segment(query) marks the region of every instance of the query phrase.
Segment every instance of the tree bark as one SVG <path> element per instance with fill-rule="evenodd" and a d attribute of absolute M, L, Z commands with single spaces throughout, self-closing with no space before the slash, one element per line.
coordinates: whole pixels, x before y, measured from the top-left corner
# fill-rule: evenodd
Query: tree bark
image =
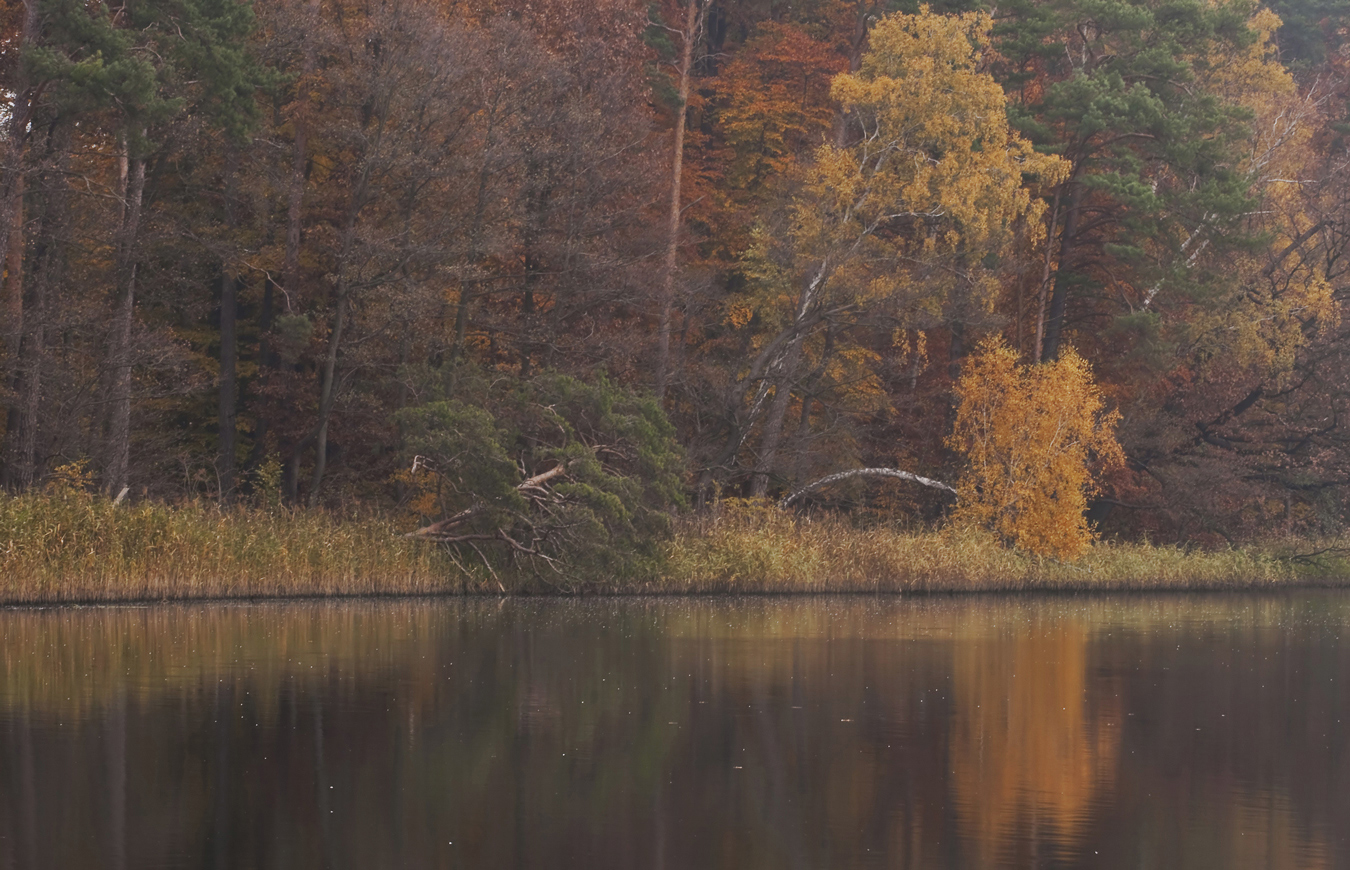
<path fill-rule="evenodd" d="M 436 540 L 443 538 L 453 529 L 483 512 L 487 507 L 484 503 L 476 501 L 473 505 L 445 519 L 403 535 L 408 538 L 420 538 Z M 523 493 L 533 489 L 542 489 L 543 484 L 565 473 L 571 463 L 565 463 L 530 477 L 516 485 L 515 489 Z"/>
<path fill-rule="evenodd" d="M 0 325 L 4 340 L 6 376 L 10 394 L 17 400 L 8 407 L 6 414 L 4 453 L 6 461 L 3 471 L 5 482 L 12 485 L 15 474 L 10 462 L 17 452 L 16 444 L 23 414 L 21 385 L 23 380 L 22 343 L 26 325 L 23 272 L 23 192 L 24 178 L 20 173 L 13 183 L 18 188 L 16 205 L 7 242 L 7 254 L 4 258 L 3 284 L 0 288 L 0 311 L 4 312 Z"/>
<path fill-rule="evenodd" d="M 269 334 L 272 324 L 274 306 L 275 282 L 269 274 L 263 278 L 263 298 L 258 318 L 259 346 L 257 360 L 259 375 L 259 380 L 264 387 L 277 365 L 277 359 L 271 345 Z M 248 460 L 248 468 L 255 468 L 265 461 L 268 450 L 269 414 L 258 414 L 256 421 L 256 428 L 253 434 L 253 443 Z"/>
<path fill-rule="evenodd" d="M 775 372 L 779 371 L 792 343 L 823 322 L 824 318 L 817 312 L 810 316 L 798 319 L 769 342 L 752 361 L 745 378 L 736 385 L 729 399 L 729 433 L 721 452 L 701 471 L 696 488 L 697 503 L 702 506 L 714 481 L 715 469 L 726 468 L 735 460 L 763 413 L 776 377 Z M 740 384 L 748 385 L 753 388 L 748 407 L 744 407 L 745 396 Z"/>
<path fill-rule="evenodd" d="M 1053 275 L 1052 268 L 1054 250 L 1063 190 L 1062 185 L 1056 192 L 1053 203 L 1050 229 L 1045 240 L 1046 247 L 1043 264 L 1043 272 L 1037 295 L 1036 324 L 1032 361 L 1037 364 L 1041 362 L 1043 350 L 1047 298 L 1051 279 Z M 1019 307 L 1019 335 L 1021 320 Z"/>
<path fill-rule="evenodd" d="M 678 97 L 680 102 L 676 115 L 672 156 L 671 187 L 667 231 L 667 242 L 659 311 L 656 387 L 657 399 L 663 399 L 668 385 L 671 364 L 670 342 L 682 215 L 681 197 L 684 145 L 694 46 L 697 41 L 704 8 L 701 0 L 687 0 L 684 39 L 682 49 Z"/>
<path fill-rule="evenodd" d="M 752 497 L 761 498 L 766 495 L 782 438 L 784 423 L 790 403 L 793 381 L 792 375 L 800 364 L 805 335 L 798 335 L 790 344 L 779 368 L 779 374 L 774 379 L 774 397 L 765 421 L 758 460 L 752 477 L 751 488 Z"/>
<path fill-rule="evenodd" d="M 321 488 L 326 469 L 329 422 L 336 398 L 336 366 L 347 321 L 352 289 L 350 282 L 351 259 L 355 248 L 361 215 L 369 199 L 371 165 L 382 144 L 383 118 L 380 129 L 375 135 L 371 149 L 364 157 L 365 162 L 354 184 L 343 228 L 337 262 L 335 285 L 335 310 L 321 377 L 320 398 L 318 421 L 312 435 L 315 445 L 315 459 L 309 497 L 310 508 L 319 505 Z"/>

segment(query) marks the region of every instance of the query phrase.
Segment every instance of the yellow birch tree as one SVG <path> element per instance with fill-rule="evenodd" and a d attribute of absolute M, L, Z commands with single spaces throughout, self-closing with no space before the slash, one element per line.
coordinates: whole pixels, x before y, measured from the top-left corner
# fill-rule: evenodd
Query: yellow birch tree
<path fill-rule="evenodd" d="M 1119 414 L 1106 411 L 1088 363 L 1071 348 L 1065 348 L 1055 362 L 1019 366 L 1016 353 L 999 338 L 989 338 L 967 362 L 955 389 L 960 404 L 948 445 L 966 457 L 967 466 L 957 486 L 958 502 L 953 521 L 968 521 L 990 529 L 1016 548 L 1035 554 L 1073 560 L 1084 553 L 1094 537 L 1085 517 L 1087 498 L 1097 490 L 1089 468 L 1093 462 L 1108 465 L 1123 462 L 1123 453 L 1113 434 Z"/>

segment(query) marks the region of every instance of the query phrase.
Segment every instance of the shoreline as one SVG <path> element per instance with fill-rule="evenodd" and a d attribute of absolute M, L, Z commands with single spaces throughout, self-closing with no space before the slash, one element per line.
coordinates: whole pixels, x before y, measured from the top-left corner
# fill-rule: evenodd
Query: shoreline
<path fill-rule="evenodd" d="M 460 600 L 532 600 L 628 599 L 841 598 L 960 598 L 986 596 L 1003 597 L 1146 596 L 1289 593 L 1304 591 L 1350 591 L 1350 576 L 1293 576 L 1275 581 L 1249 580 L 1187 583 L 1165 580 L 1082 581 L 1029 583 L 1019 580 L 997 583 L 950 585 L 912 585 L 883 581 L 869 588 L 817 586 L 799 589 L 774 582 L 726 584 L 713 582 L 684 589 L 653 581 L 618 584 L 585 584 L 564 590 L 527 584 L 503 591 L 478 584 L 452 589 L 381 589 L 378 580 L 362 579 L 358 585 L 365 588 L 272 592 L 245 589 L 238 592 L 207 591 L 154 594 L 55 595 L 21 598 L 0 594 L 0 610 L 182 604 L 257 604 L 356 601 Z"/>
<path fill-rule="evenodd" d="M 0 612 L 26 610 L 165 606 L 169 605 L 294 604 L 337 602 L 382 602 L 472 600 L 556 601 L 661 599 L 732 599 L 879 598 L 963 599 L 985 597 L 1009 598 L 1110 597 L 1150 597 L 1244 595 L 1270 595 L 1314 591 L 1350 591 L 1350 577 L 1324 579 L 1302 579 L 1267 585 L 1197 586 L 1051 586 L 1041 587 L 937 588 L 913 590 L 771 590 L 739 589 L 719 591 L 679 591 L 638 588 L 557 592 L 522 591 L 494 592 L 485 590 L 433 592 L 353 592 L 232 595 L 195 595 L 152 597 L 10 600 L 0 599 Z"/>
<path fill-rule="evenodd" d="M 1041 594 L 1247 592 L 1350 588 L 1350 541 L 1287 538 L 1216 551 L 1141 543 L 1099 542 L 1074 564 L 1014 551 L 983 530 L 951 527 L 913 531 L 889 525 L 859 525 L 837 515 L 796 515 L 762 504 L 722 504 L 705 515 L 677 518 L 670 539 L 649 542 L 651 554 L 632 574 L 617 580 L 612 568 L 576 557 L 556 571 L 493 554 L 454 554 L 441 545 L 403 537 L 409 518 L 293 510 L 272 506 L 222 508 L 210 503 L 116 505 L 105 499 L 70 493 L 0 498 L 0 607 L 129 605 L 174 602 L 323 600 L 468 596 L 491 598 L 517 597 Z"/>

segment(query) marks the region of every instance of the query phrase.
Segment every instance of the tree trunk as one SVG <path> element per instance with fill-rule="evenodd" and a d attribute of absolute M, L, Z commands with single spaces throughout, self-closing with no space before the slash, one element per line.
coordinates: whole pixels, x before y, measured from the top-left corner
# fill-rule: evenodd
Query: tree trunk
<path fill-rule="evenodd" d="M 807 323 L 827 278 L 829 263 L 823 263 L 812 278 L 804 285 L 792 329 L 793 333 L 779 361 L 767 369 L 765 373 L 774 390 L 774 397 L 765 421 L 759 456 L 751 481 L 751 497 L 762 498 L 767 494 L 770 477 L 775 465 L 796 372 L 802 358 L 802 350 L 808 331 Z"/>
<path fill-rule="evenodd" d="M 303 206 L 305 188 L 307 182 L 310 100 L 307 94 L 308 83 L 315 70 L 316 58 L 312 33 L 318 22 L 321 9 L 321 0 L 309 0 L 307 7 L 308 24 L 302 50 L 301 73 L 298 80 L 296 106 L 292 119 L 293 135 L 291 163 L 287 192 L 287 212 L 281 286 L 287 300 L 302 298 L 300 259 L 302 242 Z M 303 440 L 291 447 L 291 455 L 286 465 L 285 489 L 288 501 L 294 503 L 298 496 L 300 454 L 306 444 Z"/>
<path fill-rule="evenodd" d="M 1074 250 L 1080 220 L 1084 186 L 1076 180 L 1079 173 L 1076 171 L 1066 184 L 1074 185 L 1065 208 L 1064 226 L 1061 236 L 1057 268 L 1054 278 L 1053 290 L 1045 317 L 1044 340 L 1038 361 L 1052 361 L 1057 359 L 1061 343 L 1063 323 L 1071 274 L 1067 264 Z M 1047 238 L 1047 246 L 1054 241 Z"/>
<path fill-rule="evenodd" d="M 313 38 L 306 38 L 304 42 L 301 72 L 297 89 L 297 107 L 292 121 L 294 132 L 287 197 L 286 234 L 282 275 L 284 290 L 294 298 L 298 297 L 300 281 L 300 257 L 304 191 L 307 179 L 309 98 L 305 95 L 309 77 L 313 75 L 316 63 Z M 308 7 L 311 28 L 317 24 L 320 11 L 320 0 L 309 0 Z"/>
<path fill-rule="evenodd" d="M 45 151 L 47 157 L 55 160 L 38 177 L 37 189 L 33 190 L 35 226 L 33 251 L 24 288 L 23 306 L 25 313 L 18 354 L 15 388 L 16 402 L 6 445 L 4 485 L 17 489 L 29 489 L 37 479 L 40 414 L 43 404 L 43 375 L 47 360 L 46 342 L 51 288 L 59 285 L 64 258 L 61 244 L 69 216 L 69 191 L 65 169 L 69 158 L 69 128 L 62 124 L 47 133 Z"/>
<path fill-rule="evenodd" d="M 5 206 L 10 222 L 6 242 L 6 252 L 3 262 L 4 268 L 3 291 L 4 332 L 6 361 L 10 368 L 11 378 L 16 373 L 14 365 L 18 357 L 24 319 L 23 290 L 24 219 L 23 211 L 24 177 L 20 172 L 12 181 L 13 190 L 7 192 L 7 196 L 13 196 L 14 204 Z"/>
<path fill-rule="evenodd" d="M 15 454 L 16 436 L 21 425 L 21 383 L 23 379 L 22 342 L 25 329 L 25 309 L 23 271 L 24 226 L 22 201 L 24 180 L 21 173 L 13 181 L 18 190 L 15 210 L 7 243 L 7 254 L 3 261 L 4 268 L 3 283 L 0 287 L 0 309 L 3 313 L 0 328 L 4 338 L 4 359 L 10 395 L 18 399 L 7 408 L 6 419 L 4 453 L 6 460 L 3 475 L 7 484 L 12 482 L 15 476 L 9 461 Z"/>
<path fill-rule="evenodd" d="M 226 503 L 233 501 L 235 495 L 237 406 L 238 399 L 237 378 L 237 298 L 238 280 L 227 265 L 222 271 L 221 283 L 220 334 L 220 377 L 218 406 L 220 497 Z"/>
<path fill-rule="evenodd" d="M 494 149 L 497 123 L 497 103 L 495 98 L 488 115 L 483 152 L 483 161 L 479 168 L 473 218 L 470 224 L 467 262 L 470 268 L 475 267 L 482 256 L 483 238 L 483 227 L 487 211 L 489 184 L 493 176 L 492 153 Z M 456 312 L 455 332 L 450 358 L 457 361 L 462 355 L 466 345 L 471 303 L 476 292 L 474 280 L 461 280 Z"/>
<path fill-rule="evenodd" d="M 1051 212 L 1051 224 L 1045 240 L 1042 279 L 1038 288 L 1036 299 L 1036 321 L 1034 341 L 1031 357 L 1033 363 L 1041 363 L 1043 350 L 1046 309 L 1051 277 L 1053 276 L 1054 249 L 1064 187 L 1061 185 L 1056 191 Z M 1021 316 L 1019 304 L 1019 351 L 1020 353 Z"/>
<path fill-rule="evenodd" d="M 680 232 L 682 223 L 681 195 L 684 145 L 694 46 L 697 41 L 703 8 L 702 0 L 686 0 L 686 24 L 682 49 L 678 98 L 680 102 L 676 116 L 672 157 L 671 188 L 667 232 L 667 243 L 659 312 L 656 390 L 658 399 L 664 398 L 670 376 L 670 344 Z"/>
<path fill-rule="evenodd" d="M 39 271 L 27 295 L 26 305 L 28 309 L 20 349 L 17 415 L 15 428 L 11 434 L 17 438 L 5 466 L 9 485 L 19 489 L 30 489 L 37 480 L 40 415 L 43 397 L 42 378 L 47 356 L 46 345 L 46 325 L 48 314 L 48 299 L 54 255 L 49 246 L 45 254 L 47 262 L 39 262 Z"/>
<path fill-rule="evenodd" d="M 119 293 L 113 309 L 107 365 L 110 373 L 109 414 L 104 489 L 107 494 L 116 496 L 128 483 L 131 433 L 130 428 L 133 359 L 132 342 L 137 274 L 137 245 L 144 187 L 146 166 L 143 158 L 128 158 L 121 233 L 118 256 Z M 124 148 L 131 147 L 124 137 Z"/>
<path fill-rule="evenodd" d="M 226 503 L 232 502 L 235 494 L 237 401 L 237 303 L 238 280 L 232 263 L 221 262 L 220 339 L 220 376 L 218 404 L 220 499 Z M 236 223 L 237 152 L 231 148 L 225 166 L 224 203 L 225 223 L 228 230 L 234 230 Z"/>
<path fill-rule="evenodd" d="M 850 40 L 849 51 L 849 72 L 855 74 L 860 70 L 862 57 L 869 29 L 869 22 L 876 12 L 875 5 L 871 0 L 858 0 L 853 33 Z M 834 146 L 839 149 L 846 148 L 848 140 L 848 114 L 842 107 L 838 107 L 834 113 L 832 139 Z"/>
<path fill-rule="evenodd" d="M 315 459 L 308 504 L 315 508 L 319 502 L 321 487 L 326 470 L 328 428 L 336 398 L 336 367 L 347 319 L 351 289 L 349 271 L 362 212 L 369 196 L 372 153 L 365 155 L 366 161 L 353 188 L 342 232 L 336 268 L 334 316 L 321 376 L 320 400 L 317 424 L 311 435 L 315 443 Z M 378 152 L 383 138 L 377 133 L 371 151 Z"/>
<path fill-rule="evenodd" d="M 23 238 L 22 225 L 22 205 L 24 193 L 24 164 L 32 114 L 43 87 L 29 82 L 23 63 L 17 63 L 13 79 L 6 88 L 14 94 L 0 156 L 0 247 L 0 262 L 6 269 L 3 293 L 6 322 L 3 329 L 10 351 L 10 361 L 14 359 L 21 327 L 18 320 L 22 315 L 22 303 L 21 262 Z M 38 37 L 38 0 L 24 0 L 23 22 L 14 55 L 21 56 L 25 48 Z"/>
<path fill-rule="evenodd" d="M 797 429 L 792 448 L 796 456 L 794 467 L 794 478 L 799 479 L 804 478 L 809 469 L 808 449 L 812 440 L 811 427 L 811 416 L 815 398 L 804 389 Z M 826 373 L 835 348 L 836 329 L 830 328 L 826 330 L 824 344 L 819 362 L 815 367 L 802 381 L 804 385 L 819 384 Z"/>
<path fill-rule="evenodd" d="M 803 315 L 769 342 L 752 361 L 745 378 L 738 382 L 728 400 L 729 433 L 722 450 L 700 473 L 696 497 L 701 507 L 704 503 L 713 484 L 716 470 L 729 468 L 735 461 L 770 399 L 770 393 L 790 351 L 792 343 L 818 324 Z M 747 407 L 742 384 L 747 385 L 753 390 Z"/>
<path fill-rule="evenodd" d="M 342 337 L 345 328 L 348 299 L 346 287 L 340 282 L 338 287 L 335 313 L 322 375 L 318 424 L 314 432 L 315 456 L 309 499 L 309 507 L 316 507 L 319 502 L 321 486 L 326 470 L 328 427 L 336 395 L 335 382 L 336 364 Z"/>
<path fill-rule="evenodd" d="M 261 389 L 265 389 L 267 381 L 277 366 L 277 359 L 271 345 L 269 334 L 272 324 L 274 307 L 275 283 L 271 276 L 264 276 L 263 281 L 263 297 L 258 319 L 259 343 L 257 362 Z M 253 443 L 248 460 L 248 467 L 254 469 L 266 461 L 268 449 L 269 414 L 257 414 L 256 427 L 253 436 Z"/>
<path fill-rule="evenodd" d="M 0 265 L 4 272 L 0 288 L 0 333 L 3 333 L 7 379 L 11 394 L 16 395 L 20 373 L 20 345 L 24 327 L 23 252 L 25 239 L 23 210 L 26 151 L 29 137 L 28 129 L 40 89 L 30 85 L 23 63 L 17 63 L 9 88 L 14 95 L 0 153 Z M 14 55 L 22 56 L 25 47 L 36 39 L 38 22 L 38 0 L 25 0 L 23 19 Z M 22 412 L 17 405 L 10 405 L 7 413 L 6 440 L 11 442 Z M 7 444 L 6 453 L 12 455 L 13 451 Z"/>
<path fill-rule="evenodd" d="M 790 403 L 793 381 L 792 375 L 800 363 L 805 335 L 795 337 L 790 345 L 779 370 L 779 374 L 774 380 L 774 398 L 765 422 L 759 455 L 751 482 L 751 497 L 762 498 L 767 494 L 771 474 L 776 464 L 777 452 L 782 439 L 784 423 Z"/>

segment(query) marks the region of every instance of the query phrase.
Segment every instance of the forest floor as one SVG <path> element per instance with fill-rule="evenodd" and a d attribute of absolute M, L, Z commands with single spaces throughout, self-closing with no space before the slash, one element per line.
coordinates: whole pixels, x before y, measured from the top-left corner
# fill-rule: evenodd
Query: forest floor
<path fill-rule="evenodd" d="M 636 594 L 924 593 L 998 591 L 1215 591 L 1350 585 L 1350 542 L 1290 540 L 1219 550 L 1187 549 L 1143 543 L 1097 542 L 1083 559 L 1070 563 L 1013 552 L 986 533 L 972 530 L 904 531 L 886 526 L 858 527 L 839 517 L 797 517 L 770 507 L 729 510 L 679 520 L 662 562 L 646 577 L 571 576 L 549 572 L 538 576 L 451 558 L 440 546 L 403 537 L 393 521 L 376 517 L 252 507 L 221 509 L 210 503 L 115 505 L 105 499 L 70 494 L 0 497 L 0 604 L 42 604 L 193 599 L 521 593 Z"/>

